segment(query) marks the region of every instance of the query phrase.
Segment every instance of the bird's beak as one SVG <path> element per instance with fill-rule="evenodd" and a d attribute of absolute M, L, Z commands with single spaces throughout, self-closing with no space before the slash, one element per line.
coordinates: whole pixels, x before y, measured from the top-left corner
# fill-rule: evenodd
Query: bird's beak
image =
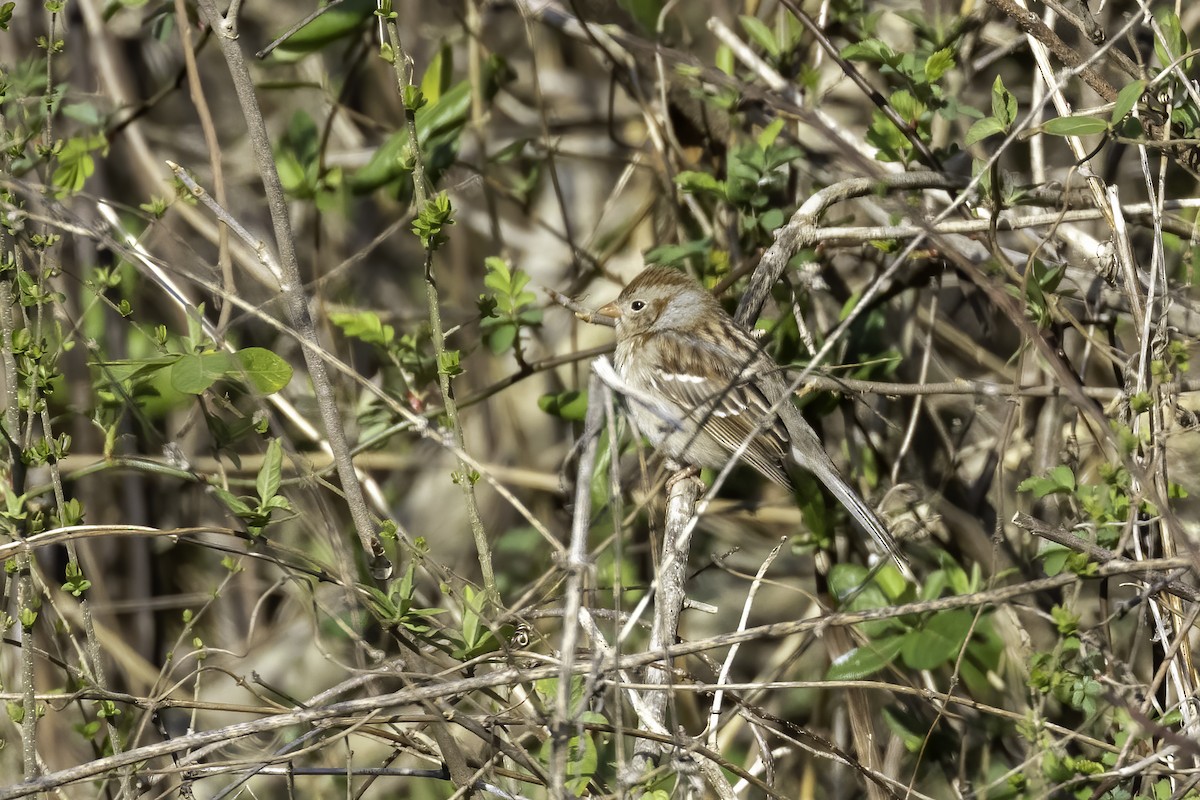
<path fill-rule="evenodd" d="M 618 304 L 614 301 L 594 311 L 576 311 L 577 318 L 590 323 L 610 326 L 614 326 L 621 314 Z"/>

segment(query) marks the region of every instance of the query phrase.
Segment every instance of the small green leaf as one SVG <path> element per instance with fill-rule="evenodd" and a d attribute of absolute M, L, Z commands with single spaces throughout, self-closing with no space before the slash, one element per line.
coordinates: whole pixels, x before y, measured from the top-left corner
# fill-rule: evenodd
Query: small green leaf
<path fill-rule="evenodd" d="M 773 145 L 778 137 L 784 126 L 784 119 L 780 118 L 776 118 L 764 128 L 756 138 L 756 142 L 759 148 L 765 151 Z"/>
<path fill-rule="evenodd" d="M 421 92 L 428 102 L 435 103 L 450 86 L 453 68 L 453 53 L 448 44 L 443 44 L 439 49 L 422 76 L 420 87 Z"/>
<path fill-rule="evenodd" d="M 712 175 L 704 172 L 690 171 L 681 171 L 675 177 L 675 183 L 684 193 L 709 192 L 724 197 L 724 185 Z"/>
<path fill-rule="evenodd" d="M 1105 121 L 1094 117 L 1073 115 L 1066 117 L 1061 117 L 1050 120 L 1043 124 L 1042 129 L 1046 134 L 1061 136 L 1077 136 L 1092 135 L 1109 131 L 1109 124 Z"/>
<path fill-rule="evenodd" d="M 1131 111 L 1141 97 L 1147 85 L 1146 81 L 1137 80 L 1128 84 L 1121 89 L 1115 102 L 1110 120 L 1113 125 L 1122 121 Z"/>
<path fill-rule="evenodd" d="M 347 0 L 328 10 L 287 37 L 271 54 L 275 60 L 286 62 L 294 61 L 356 31 L 371 17 L 377 5 L 375 0 Z"/>
<path fill-rule="evenodd" d="M 1162 40 L 1158 36 L 1154 36 L 1154 47 L 1156 55 L 1164 68 L 1190 49 L 1188 39 L 1181 26 L 1179 18 L 1170 8 L 1161 8 L 1155 13 L 1155 18 L 1163 35 Z M 1191 59 L 1189 58 L 1182 64 L 1184 71 L 1189 68 Z"/>
<path fill-rule="evenodd" d="M 731 76 L 734 74 L 736 62 L 733 55 L 732 49 L 727 44 L 721 44 L 717 49 L 715 54 L 714 61 L 716 68 L 725 74 Z"/>
<path fill-rule="evenodd" d="M 95 172 L 95 161 L 92 155 L 93 151 L 105 148 L 107 143 L 102 135 L 90 137 L 75 137 L 68 140 L 56 156 L 57 166 L 51 177 L 51 182 L 55 187 L 60 198 L 81 191 L 87 180 Z"/>
<path fill-rule="evenodd" d="M 930 83 L 934 83 L 938 80 L 955 65 L 953 50 L 949 48 L 944 48 L 931 54 L 924 64 L 924 72 L 926 80 Z"/>
<path fill-rule="evenodd" d="M 898 737 L 906 749 L 911 753 L 919 752 L 923 746 L 928 742 L 924 730 L 918 731 L 914 730 L 907 725 L 901 713 L 897 710 L 885 707 L 883 713 L 885 723 L 894 736 Z"/>
<path fill-rule="evenodd" d="M 452 204 L 446 192 L 441 192 L 428 200 L 412 223 L 412 231 L 419 238 L 425 250 L 435 251 L 446 241 L 446 237 L 442 230 L 446 227 L 454 224 Z"/>
<path fill-rule="evenodd" d="M 997 118 L 990 116 L 979 120 L 972 124 L 968 130 L 964 140 L 964 145 L 968 147 L 992 135 L 1006 133 L 1007 127 L 1000 122 Z"/>
<path fill-rule="evenodd" d="M 213 485 L 209 487 L 235 515 L 241 517 L 247 516 L 253 513 L 253 508 L 242 498 L 231 493 L 220 486 Z"/>
<path fill-rule="evenodd" d="M 1017 112 L 1017 102 L 1015 96 L 1007 90 L 1001 78 L 998 74 L 992 87 L 992 114 L 1003 126 L 1006 131 L 1015 120 Z"/>
<path fill-rule="evenodd" d="M 402 99 L 405 109 L 410 113 L 414 113 L 425 106 L 429 102 L 419 87 L 410 84 L 403 87 L 402 94 Z"/>
<path fill-rule="evenodd" d="M 766 233 L 772 233 L 783 226 L 785 220 L 785 216 L 783 210 L 778 208 L 771 208 L 760 215 L 758 222 L 761 229 Z"/>
<path fill-rule="evenodd" d="M 68 103 L 63 105 L 62 110 L 62 114 L 67 117 L 75 120 L 86 126 L 93 127 L 98 127 L 103 123 L 103 119 L 99 111 L 95 105 L 89 102 L 81 102 L 79 103 Z"/>
<path fill-rule="evenodd" d="M 376 313 L 367 311 L 361 312 L 335 312 L 330 314 L 330 321 L 342 330 L 346 336 L 358 339 L 369 344 L 373 344 L 385 347 L 392 343 L 396 334 L 393 326 L 384 324 Z"/>
<path fill-rule="evenodd" d="M 618 5 L 630 13 L 638 24 L 647 32 L 652 33 L 656 31 L 660 13 L 665 0 L 617 0 Z"/>
<path fill-rule="evenodd" d="M 272 351 L 263 348 L 251 347 L 238 351 L 236 357 L 240 365 L 242 374 L 254 387 L 260 393 L 266 395 L 272 394 L 285 388 L 290 381 L 294 371 L 287 361 Z"/>
<path fill-rule="evenodd" d="M 260 502 L 265 503 L 275 497 L 281 484 L 282 466 L 282 450 L 279 438 L 274 438 L 269 443 L 256 479 L 256 488 Z"/>
<path fill-rule="evenodd" d="M 461 353 L 457 350 L 447 350 L 439 355 L 438 362 L 439 372 L 450 377 L 454 377 L 462 373 L 460 365 Z"/>
<path fill-rule="evenodd" d="M 671 266 L 678 265 L 693 257 L 706 255 L 712 248 L 713 240 L 707 239 L 694 240 L 675 245 L 661 245 L 645 252 L 644 259 L 647 264 L 654 264 Z"/>
<path fill-rule="evenodd" d="M 233 357 L 228 353 L 215 351 L 196 354 L 185 354 L 170 367 L 169 374 L 171 387 L 182 393 L 200 395 L 218 380 L 226 376 L 234 366 Z"/>
<path fill-rule="evenodd" d="M 759 46 L 771 56 L 777 58 L 780 54 L 780 47 L 774 35 L 762 21 L 753 16 L 741 15 L 739 19 L 740 24 L 750 38 L 756 42 Z"/>
<path fill-rule="evenodd" d="M 905 640 L 905 636 L 888 636 L 871 642 L 847 652 L 833 661 L 825 673 L 825 680 L 831 681 L 840 680 L 860 680 L 868 677 L 887 667 L 899 653 Z"/>
<path fill-rule="evenodd" d="M 498 355 L 506 352 L 512 347 L 516 340 L 519 328 L 509 320 L 496 320 L 496 325 L 488 326 L 485 338 L 493 354 Z"/>
<path fill-rule="evenodd" d="M 848 60 L 855 60 L 892 65 L 896 65 L 899 60 L 895 52 L 885 43 L 878 39 L 872 38 L 848 45 L 842 50 L 841 55 Z"/>
<path fill-rule="evenodd" d="M 964 644 L 974 618 L 974 612 L 968 609 L 953 609 L 933 614 L 920 629 L 911 631 L 903 636 L 902 658 L 909 668 L 918 670 L 933 669 L 956 657 Z"/>
<path fill-rule="evenodd" d="M 542 395 L 538 400 L 538 406 L 545 413 L 572 421 L 581 421 L 585 418 L 588 402 L 588 393 L 575 390 L 571 390 L 565 392 Z"/>
<path fill-rule="evenodd" d="M 1016 489 L 1020 492 L 1032 492 L 1036 498 L 1042 498 L 1048 495 L 1059 493 L 1073 494 L 1076 489 L 1076 480 L 1071 468 L 1065 465 L 1058 465 L 1050 470 L 1045 477 L 1030 477 L 1021 482 Z"/>

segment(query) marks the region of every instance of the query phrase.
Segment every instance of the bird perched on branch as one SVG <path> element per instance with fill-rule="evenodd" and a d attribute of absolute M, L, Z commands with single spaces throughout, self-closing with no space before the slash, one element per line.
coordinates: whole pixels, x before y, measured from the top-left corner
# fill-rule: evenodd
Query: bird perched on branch
<path fill-rule="evenodd" d="M 736 454 L 766 478 L 791 490 L 793 485 L 786 468 L 789 459 L 818 478 L 908 577 L 912 572 L 890 533 L 863 499 L 843 479 L 812 428 L 792 402 L 781 368 L 761 350 L 752 335 L 732 318 L 709 292 L 681 270 L 651 265 L 630 282 L 616 299 L 595 313 L 615 319 L 616 339 L 615 370 L 632 391 L 626 401 L 637 427 L 659 452 L 676 461 L 699 467 L 720 468 Z"/>

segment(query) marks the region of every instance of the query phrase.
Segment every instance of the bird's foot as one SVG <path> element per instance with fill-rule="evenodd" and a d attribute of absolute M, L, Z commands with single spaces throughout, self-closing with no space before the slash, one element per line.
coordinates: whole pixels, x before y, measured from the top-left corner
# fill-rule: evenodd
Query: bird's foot
<path fill-rule="evenodd" d="M 666 490 L 669 495 L 673 488 L 682 481 L 694 481 L 698 486 L 699 491 L 703 491 L 705 487 L 700 477 L 701 468 L 693 465 L 680 465 L 672 462 L 668 464 L 668 468 L 672 468 L 673 472 L 668 478 L 666 484 Z"/>

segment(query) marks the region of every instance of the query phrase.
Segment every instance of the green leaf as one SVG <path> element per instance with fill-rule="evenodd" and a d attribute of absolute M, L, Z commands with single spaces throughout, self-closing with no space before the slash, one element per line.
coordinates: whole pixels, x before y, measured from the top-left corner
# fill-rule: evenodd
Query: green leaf
<path fill-rule="evenodd" d="M 240 497 L 234 495 L 223 488 L 212 484 L 210 488 L 235 515 L 239 517 L 244 517 L 254 514 L 254 509 Z"/>
<path fill-rule="evenodd" d="M 15 2 L 7 2 L 0 6 L 0 30 L 7 31 L 9 28 L 15 7 Z"/>
<path fill-rule="evenodd" d="M 892 65 L 898 64 L 898 59 L 894 51 L 885 43 L 880 40 L 872 38 L 856 43 L 850 44 L 842 50 L 841 55 L 848 60 L 855 60 Z"/>
<path fill-rule="evenodd" d="M 493 320 L 496 324 L 488 327 L 485 339 L 494 355 L 499 355 L 506 352 L 512 347 L 516 340 L 519 328 L 512 322 L 508 320 Z"/>
<path fill-rule="evenodd" d="M 263 348 L 251 347 L 238 351 L 236 355 L 242 374 L 260 394 L 269 395 L 284 389 L 290 381 L 294 371 L 287 361 L 272 351 Z"/>
<path fill-rule="evenodd" d="M 924 64 L 924 72 L 926 80 L 930 83 L 936 83 L 948 71 L 955 65 L 953 49 L 943 48 L 930 55 Z"/>
<path fill-rule="evenodd" d="M 734 74 L 736 64 L 732 50 L 727 44 L 722 44 L 718 46 L 715 54 L 714 61 L 716 68 L 725 74 L 731 76 Z"/>
<path fill-rule="evenodd" d="M 1046 134 L 1061 136 L 1077 136 L 1092 135 L 1109 131 L 1109 124 L 1105 121 L 1094 117 L 1073 115 L 1052 119 L 1042 125 L 1042 129 Z"/>
<path fill-rule="evenodd" d="M 438 368 L 440 373 L 451 377 L 455 377 L 463 372 L 460 366 L 461 354 L 459 350 L 446 350 L 438 356 Z"/>
<path fill-rule="evenodd" d="M 1058 465 L 1050 470 L 1044 477 L 1030 477 L 1021 482 L 1016 489 L 1020 492 L 1032 492 L 1036 498 L 1043 498 L 1051 494 L 1063 493 L 1068 494 L 1074 494 L 1077 486 L 1075 477 L 1070 467 L 1063 465 Z"/>
<path fill-rule="evenodd" d="M 428 101 L 419 87 L 414 85 L 409 84 L 402 87 L 402 101 L 407 112 L 414 113 L 420 109 L 427 105 Z"/>
<path fill-rule="evenodd" d="M 992 135 L 1006 133 L 1008 128 L 1003 124 L 997 118 L 989 116 L 979 120 L 972 124 L 967 133 L 964 140 L 964 145 L 968 147 Z"/>
<path fill-rule="evenodd" d="M 493 294 L 482 294 L 477 303 L 482 317 L 481 325 L 485 339 L 494 353 L 498 355 L 521 343 L 518 338 L 521 327 L 535 327 L 541 324 L 542 318 L 541 310 L 531 306 L 538 300 L 534 293 L 525 289 L 532 277 L 518 268 L 512 268 L 504 259 L 492 256 L 485 259 L 486 274 L 484 280 L 485 286 L 492 290 Z"/>
<path fill-rule="evenodd" d="M 339 39 L 351 35 L 360 29 L 365 21 L 371 17 L 377 5 L 375 0 L 344 0 L 346 1 L 330 9 L 305 25 L 289 36 L 272 52 L 273 59 L 285 62 L 295 61 L 308 54 L 314 52 Z"/>
<path fill-rule="evenodd" d="M 349 179 L 350 190 L 359 194 L 365 194 L 413 172 L 412 157 L 408 153 L 408 131 L 401 130 L 391 134 L 373 153 L 365 166 L 355 172 Z M 428 106 L 415 113 L 420 116 Z"/>
<path fill-rule="evenodd" d="M 1003 126 L 1006 131 L 1015 120 L 1017 111 L 1017 102 L 1015 96 L 1007 90 L 1001 78 L 998 74 L 992 87 L 992 114 Z"/>
<path fill-rule="evenodd" d="M 432 183 L 451 162 L 457 151 L 459 137 L 469 115 L 471 96 L 470 81 L 461 81 L 440 95 L 437 101 L 427 103 L 416 112 L 415 119 L 418 143 L 426 157 L 427 179 Z M 409 151 L 409 133 L 403 126 L 379 146 L 367 164 L 348 178 L 348 186 L 355 193 L 364 194 L 409 176 L 412 168 L 412 155 Z M 483 94 L 485 99 L 491 99 L 510 74 L 504 61 L 494 56 L 485 64 Z M 435 164 L 432 157 L 436 152 L 442 160 Z"/>
<path fill-rule="evenodd" d="M 335 312 L 330 314 L 330 321 L 342 330 L 345 336 L 357 339 L 367 343 L 385 347 L 393 342 L 395 335 L 393 326 L 384 324 L 376 313 L 367 311 L 361 312 Z"/>
<path fill-rule="evenodd" d="M 256 488 L 260 502 L 264 504 L 276 496 L 281 484 L 282 464 L 282 448 L 279 438 L 274 438 L 269 443 L 261 466 L 256 478 Z"/>
<path fill-rule="evenodd" d="M 181 356 L 176 355 L 147 359 L 93 362 L 98 369 L 104 381 L 125 384 L 138 379 L 146 377 L 177 362 Z"/>
<path fill-rule="evenodd" d="M 200 395 L 218 380 L 226 376 L 234 366 L 234 358 L 229 354 L 218 350 L 197 354 L 185 354 L 171 366 L 169 374 L 171 387 L 182 393 Z"/>
<path fill-rule="evenodd" d="M 760 47 L 770 55 L 777 58 L 780 54 L 780 47 L 773 34 L 770 30 L 762 21 L 755 17 L 741 14 L 739 21 L 742 27 L 750 38 L 756 42 Z"/>
<path fill-rule="evenodd" d="M 545 413 L 571 421 L 581 421 L 585 418 L 588 401 L 588 393 L 575 390 L 571 390 L 555 394 L 545 394 L 538 398 L 538 406 Z"/>
<path fill-rule="evenodd" d="M 1161 8 L 1155 13 L 1155 18 L 1163 35 L 1162 40 L 1158 36 L 1154 36 L 1154 47 L 1156 55 L 1164 68 L 1190 49 L 1187 36 L 1182 29 L 1179 18 L 1170 8 Z M 1182 64 L 1185 71 L 1190 67 L 1191 57 Z"/>
<path fill-rule="evenodd" d="M 93 103 L 87 102 L 63 104 L 62 111 L 63 116 L 76 120 L 86 126 L 93 127 L 98 127 L 103 123 L 103 119 L 98 109 Z"/>
<path fill-rule="evenodd" d="M 723 198 L 725 193 L 723 184 L 711 174 L 703 172 L 691 171 L 681 171 L 675 177 L 675 183 L 684 193 L 710 192 Z"/>
<path fill-rule="evenodd" d="M 954 609 L 933 614 L 920 629 L 911 631 L 903 636 L 902 658 L 909 668 L 918 670 L 933 669 L 952 659 L 956 658 L 965 641 L 974 617 L 974 612 L 968 609 Z"/>
<path fill-rule="evenodd" d="M 423 74 L 419 89 L 428 103 L 435 103 L 450 86 L 453 66 L 453 53 L 448 44 L 443 44 L 438 50 Z"/>
<path fill-rule="evenodd" d="M 56 194 L 60 197 L 77 193 L 82 190 L 87 180 L 95 171 L 95 161 L 91 152 L 106 147 L 104 135 L 90 137 L 75 137 L 67 140 L 56 158 L 57 166 L 51 177 L 51 184 L 57 188 Z"/>
<path fill-rule="evenodd" d="M 1147 82 L 1143 80 L 1137 80 L 1128 84 L 1121 89 L 1115 102 L 1110 120 L 1113 125 L 1122 121 L 1131 111 L 1141 97 L 1146 88 Z"/>
<path fill-rule="evenodd" d="M 572 796 L 584 796 L 598 768 L 600 752 L 595 740 L 595 734 L 586 730 L 580 735 L 571 736 L 567 742 L 565 785 Z M 598 712 L 584 710 L 578 714 L 578 722 L 606 725 L 609 720 Z M 551 753 L 551 742 L 548 738 L 543 744 L 539 754 L 541 759 L 547 763 Z M 639 800 L 659 800 L 657 793 L 640 793 Z"/>
<path fill-rule="evenodd" d="M 825 680 L 858 680 L 871 676 L 888 666 L 900 652 L 907 636 L 888 636 L 854 649 L 840 656 L 832 662 L 825 675 Z"/>
<path fill-rule="evenodd" d="M 759 148 L 765 151 L 773 145 L 778 137 L 784 126 L 784 120 L 781 118 L 776 118 L 763 129 L 756 138 L 756 142 Z"/>
<path fill-rule="evenodd" d="M 454 225 L 452 204 L 446 192 L 441 192 L 428 200 L 412 223 L 412 231 L 419 238 L 425 250 L 435 251 L 447 240 L 443 230 L 446 226 Z"/>
<path fill-rule="evenodd" d="M 901 740 L 906 750 L 912 753 L 919 752 L 926 743 L 927 739 L 923 731 L 918 732 L 910 728 L 897 710 L 885 707 L 883 713 L 885 723 L 890 731 Z"/>

